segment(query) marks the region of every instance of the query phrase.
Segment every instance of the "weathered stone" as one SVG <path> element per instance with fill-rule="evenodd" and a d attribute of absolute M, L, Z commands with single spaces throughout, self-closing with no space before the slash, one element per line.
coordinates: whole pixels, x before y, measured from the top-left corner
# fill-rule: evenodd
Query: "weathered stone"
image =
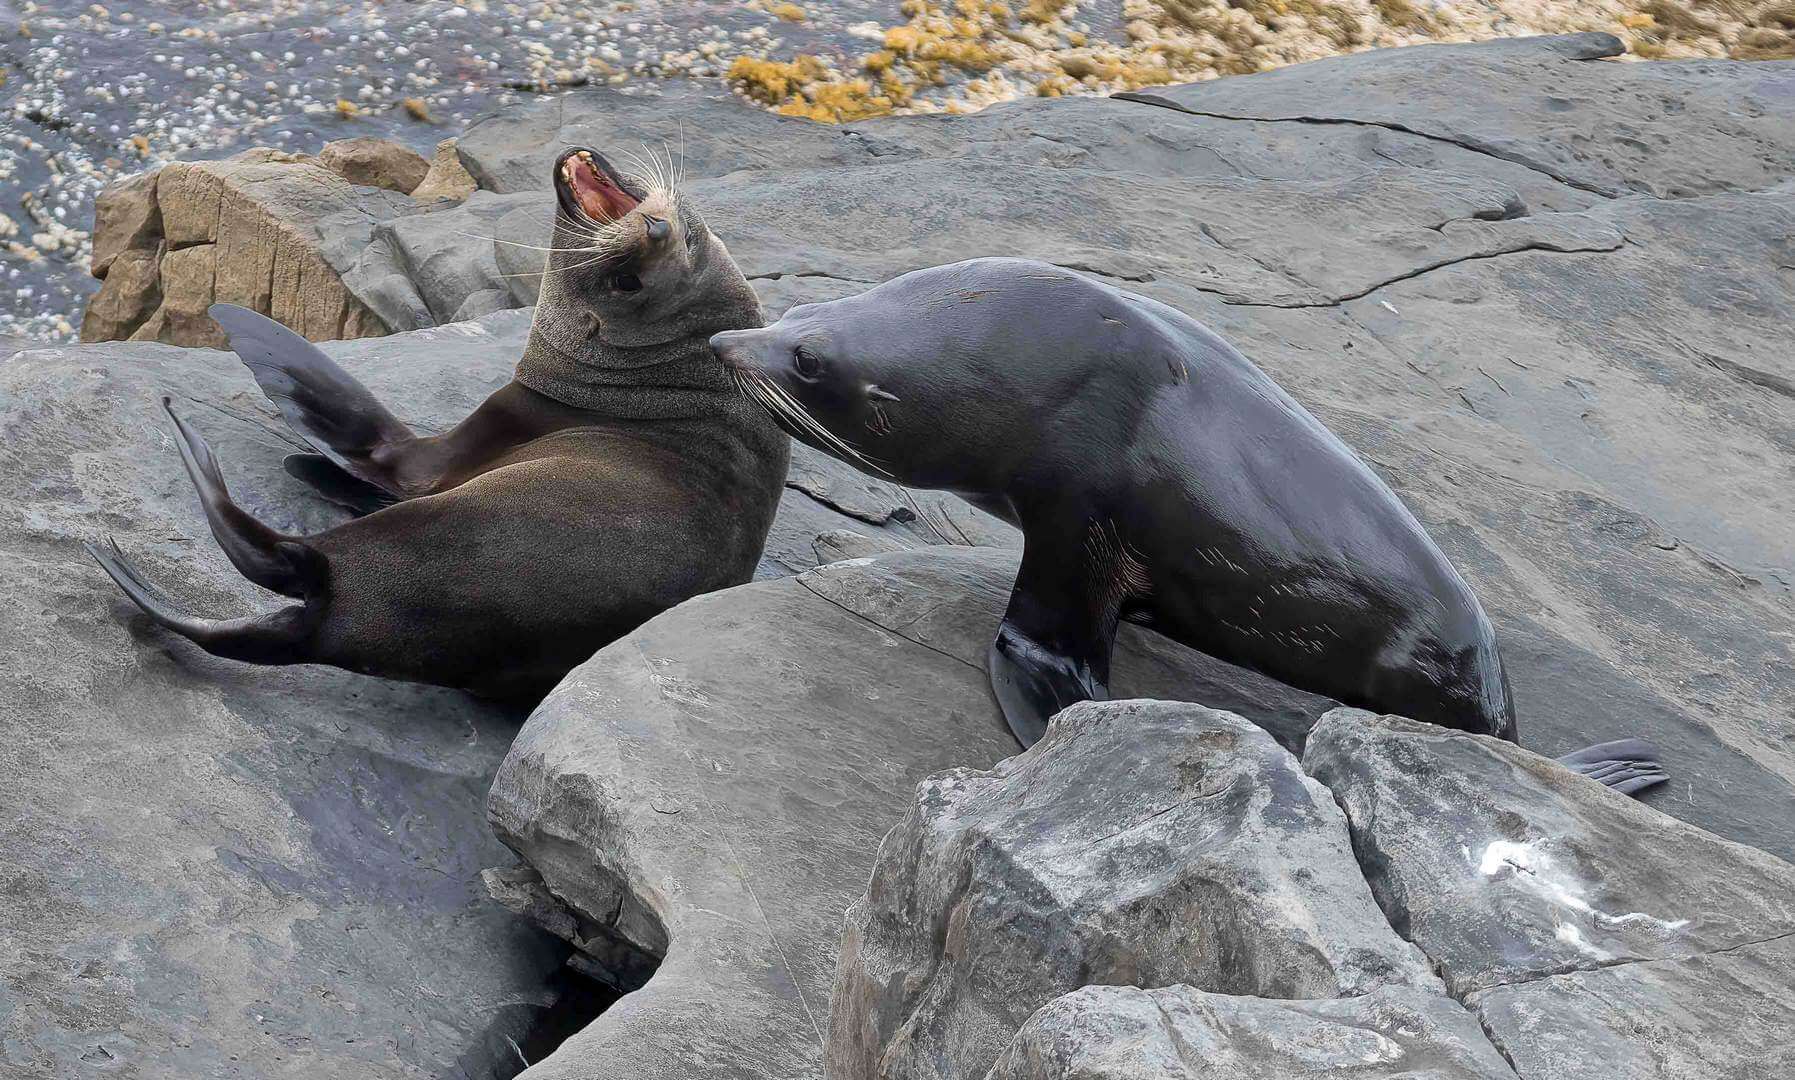
<path fill-rule="evenodd" d="M 450 138 L 438 142 L 423 180 L 410 192 L 413 199 L 421 203 L 440 200 L 463 201 L 477 189 L 476 182 L 463 165 L 457 151 L 458 139 Z"/>
<path fill-rule="evenodd" d="M 150 248 L 129 248 L 115 253 L 109 261 L 108 271 L 99 291 L 89 302 L 82 321 L 81 338 L 87 342 L 115 340 L 130 337 L 157 309 L 161 302 L 161 250 L 159 246 Z"/>
<path fill-rule="evenodd" d="M 1303 762 L 1344 807 L 1367 878 L 1394 926 L 1425 952 L 1456 995 L 1579 969 L 1716 953 L 1795 932 L 1795 867 L 1761 851 L 1720 838 L 1619 795 L 1513 743 L 1342 708 L 1325 716 L 1309 738 Z"/>
<path fill-rule="evenodd" d="M 318 155 L 319 164 L 355 184 L 380 188 L 406 194 L 412 193 L 426 178 L 433 164 L 413 150 L 390 140 L 364 136 L 327 142 Z"/>
<path fill-rule="evenodd" d="M 157 312 L 153 335 L 145 332 L 153 325 L 147 323 L 133 336 L 133 340 L 155 340 L 209 348 L 223 348 L 226 342 L 222 331 L 210 317 L 206 310 L 215 300 L 218 245 L 208 243 L 192 245 L 169 251 L 163 256 L 160 266 L 160 291 L 162 300 Z"/>
<path fill-rule="evenodd" d="M 499 835 L 539 870 L 550 892 L 593 928 L 587 936 L 616 940 L 664 958 L 652 979 L 527 1074 L 533 1080 L 584 1080 L 599 1061 L 613 1077 L 818 1077 L 843 911 L 862 893 L 881 837 L 909 807 L 919 778 L 958 764 L 988 765 L 1015 751 L 981 666 L 1015 572 L 1015 552 L 962 548 L 934 548 L 846 562 L 698 598 L 658 617 L 577 668 L 532 716 L 493 783 L 488 814 Z M 1118 649 L 1116 683 L 1120 693 L 1190 697 L 1215 663 L 1130 628 Z"/>
<path fill-rule="evenodd" d="M 1419 951 L 1392 932 L 1355 863 L 1342 815 L 1325 788 L 1304 774 L 1291 754 L 1239 716 L 1161 700 L 1079 704 L 1057 715 L 1039 744 L 987 772 L 963 768 L 931 777 L 918 787 L 915 805 L 884 841 L 865 899 L 849 909 L 831 1008 L 826 1064 L 829 1077 L 952 1080 L 982 1077 L 1031 1013 L 1054 998 L 1088 984 L 1190 986 L 1221 994 L 1284 998 L 1360 995 L 1388 985 L 1440 990 Z"/>
<path fill-rule="evenodd" d="M 1467 1012 L 1444 996 L 1414 989 L 1384 988 L 1362 996 L 1340 999 L 1293 1001 L 1219 995 L 1181 986 L 1150 990 L 1128 987 L 1090 986 L 1054 1000 L 1032 1015 L 987 1075 L 987 1080 L 1292 1080 L 1323 1076 L 1338 1080 L 1513 1080 L 1514 1075 Z"/>
<path fill-rule="evenodd" d="M 292 436 L 233 355 L 153 344 L 11 349 L 0 370 L 0 550 L 15 571 L 0 578 L 0 851 L 5 949 L 0 949 L 0 1075 L 13 1078 L 244 1076 L 360 1080 L 509 1076 L 535 1022 L 556 999 L 550 981 L 567 951 L 485 897 L 478 873 L 508 856 L 483 825 L 480 806 L 491 775 L 521 720 L 516 712 L 448 691 L 362 677 L 333 669 L 257 667 L 215 659 L 157 629 L 119 595 L 79 546 L 113 537 L 182 606 L 214 617 L 246 614 L 282 601 L 244 580 L 213 543 L 158 404 L 166 393 L 214 445 L 237 500 L 282 531 L 315 532 L 344 518 L 281 470 Z M 528 319 L 508 312 L 495 330 L 473 325 L 327 347 L 357 376 L 419 423 L 447 427 L 509 370 Z"/>
<path fill-rule="evenodd" d="M 121 253 L 131 250 L 154 251 L 162 238 L 162 228 L 156 197 L 156 185 L 160 170 L 150 170 L 111 182 L 95 200 L 95 216 L 91 270 L 94 277 L 105 280 L 113 263 Z"/>
<path fill-rule="evenodd" d="M 1302 124 L 1343 124 L 1408 132 L 1523 165 L 1568 185 L 1610 197 L 1638 193 L 1677 197 L 1773 186 L 1795 170 L 1795 131 L 1785 122 L 1789 93 L 1785 67 L 1703 61 L 1636 64 L 1596 63 L 1625 53 L 1623 42 L 1608 33 L 1586 33 L 1553 38 L 1530 38 L 1354 54 L 1240 79 L 1225 79 L 1126 95 L 1204 114 Z M 1461 92 L 1474 83 L 1478 93 Z"/>
<path fill-rule="evenodd" d="M 1780 1080 L 1795 1074 L 1795 1003 L 1790 992 L 1795 979 L 1795 937 L 1786 935 L 1721 951 L 1679 959 L 1623 963 L 1479 991 L 1467 997 L 1489 1035 L 1523 1080 L 1659 1080 L 1676 1076 L 1711 1080 Z"/>
<path fill-rule="evenodd" d="M 220 347 L 225 339 L 204 311 L 214 300 L 236 303 L 267 314 L 314 341 L 385 333 L 389 327 L 353 294 L 343 279 L 365 255 L 375 220 L 406 211 L 412 204 L 401 196 L 359 189 L 311 159 L 258 148 L 221 161 L 171 163 L 146 179 L 121 182 L 114 206 L 96 225 L 96 250 L 108 253 L 108 277 L 122 252 L 139 252 L 128 276 L 96 303 L 103 310 L 82 330 L 86 341 L 123 337 L 194 346 Z M 153 297 L 144 284 L 148 259 L 157 260 L 157 306 L 132 321 Z"/>

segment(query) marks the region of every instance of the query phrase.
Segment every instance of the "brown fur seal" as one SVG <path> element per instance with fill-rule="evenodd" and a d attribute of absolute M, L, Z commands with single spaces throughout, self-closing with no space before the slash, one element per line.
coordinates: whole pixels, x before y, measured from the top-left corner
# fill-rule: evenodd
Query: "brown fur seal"
<path fill-rule="evenodd" d="M 1024 529 L 1025 545 L 1019 576 L 989 657 L 994 692 L 1013 731 L 1026 746 L 1040 737 L 1051 714 L 1076 701 L 1105 698 L 1117 619 L 1131 617 L 1186 645 L 1345 703 L 1515 740 L 1514 705 L 1493 630 L 1471 589 L 1391 489 L 1342 442 L 1238 351 L 1181 311 L 1050 265 L 1018 259 L 983 259 L 909 273 L 857 296 L 793 308 L 771 327 L 719 333 L 711 342 L 722 360 L 795 436 L 856 466 L 912 486 L 953 490 Z M 1664 779 L 1648 746 L 1628 739 L 1568 763 L 1627 791 Z"/>
<path fill-rule="evenodd" d="M 277 324 L 238 307 L 214 306 L 213 314 L 291 426 L 319 452 L 289 461 L 289 468 L 339 498 L 378 510 L 304 539 L 277 534 L 232 504 L 212 451 L 192 428 L 175 416 L 181 451 L 216 539 L 246 578 L 304 602 L 265 615 L 214 621 L 174 609 L 118 552 L 88 548 L 116 583 L 155 620 L 217 655 L 264 664 L 322 663 L 382 676 L 460 687 L 495 696 L 539 694 L 601 646 L 685 598 L 749 580 L 773 518 L 788 464 L 788 439 L 717 365 L 705 342 L 715 332 L 761 325 L 756 297 L 723 247 L 665 180 L 622 176 L 592 150 L 570 150 L 555 163 L 557 212 L 535 323 L 515 377 L 458 426 L 440 437 L 417 437 L 324 353 Z"/>

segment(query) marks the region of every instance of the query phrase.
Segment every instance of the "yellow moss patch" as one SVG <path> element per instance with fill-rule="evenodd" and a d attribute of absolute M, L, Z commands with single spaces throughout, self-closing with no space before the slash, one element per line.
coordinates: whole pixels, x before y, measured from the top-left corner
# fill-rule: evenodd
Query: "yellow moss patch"
<path fill-rule="evenodd" d="M 803 8 L 794 3 L 787 2 L 779 4 L 771 8 L 771 13 L 782 20 L 795 23 L 802 23 L 807 19 L 807 13 Z"/>

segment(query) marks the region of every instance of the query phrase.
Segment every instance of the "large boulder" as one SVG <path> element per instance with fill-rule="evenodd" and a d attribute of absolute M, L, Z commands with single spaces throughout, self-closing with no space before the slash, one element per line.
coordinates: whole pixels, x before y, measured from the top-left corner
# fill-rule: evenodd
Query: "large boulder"
<path fill-rule="evenodd" d="M 910 807 L 918 780 L 957 765 L 989 766 L 1017 750 L 989 689 L 984 658 L 1015 574 L 1016 552 L 984 548 L 937 548 L 853 559 L 695 599 L 652 620 L 572 673 L 532 715 L 491 787 L 488 815 L 497 833 L 540 872 L 545 888 L 574 917 L 553 922 L 573 929 L 601 971 L 637 955 L 660 960 L 651 979 L 527 1074 L 533 1080 L 583 1079 L 601 1061 L 610 1077 L 819 1077 L 843 911 L 863 892 L 881 837 Z M 1175 699 L 1279 699 L 1269 684 L 1129 627 L 1118 651 L 1115 680 L 1120 693 Z M 1379 965 L 1400 978 L 1406 949 L 1386 932 L 1365 954 L 1334 954 L 1352 985 L 1373 985 Z M 1267 984 L 1330 985 L 1333 978 L 1306 958 L 1293 973 L 1263 972 Z"/>
<path fill-rule="evenodd" d="M 1293 1080 L 1323 1076 L 1338 1080 L 1513 1080 L 1514 1072 L 1484 1037 L 1473 1015 L 1440 994 L 1408 988 L 1387 988 L 1351 998 L 1291 1001 L 1215 994 L 1184 986 L 1145 990 L 1135 987 L 1091 986 L 1056 999 L 1032 1015 L 989 1072 L 987 1080 Z"/>
<path fill-rule="evenodd" d="M 1358 870 L 1341 813 L 1328 792 L 1264 731 L 1235 715 L 1160 700 L 1077 705 L 1058 715 L 1039 744 L 989 771 L 960 768 L 924 780 L 909 812 L 885 839 L 865 899 L 849 908 L 829 1020 L 826 1074 L 839 1080 L 979 1080 L 1035 1009 L 1086 984 L 1193 987 L 1218 994 L 1273 998 L 1322 998 L 1365 994 L 1390 985 L 1440 990 L 1421 953 L 1394 933 Z"/>
<path fill-rule="evenodd" d="M 1325 716 L 1309 738 L 1303 763 L 1341 801 L 1368 881 L 1394 926 L 1421 949 L 1525 1080 L 1585 1080 L 1682 1076 L 1759 1080 L 1785 1075 L 1794 1058 L 1795 866 L 1753 848 L 1727 841 L 1627 799 L 1510 743 L 1343 708 Z"/>
<path fill-rule="evenodd" d="M 234 302 L 268 315 L 315 341 L 385 334 L 390 328 L 342 281 L 343 268 L 370 236 L 374 221 L 399 213 L 410 203 L 402 195 L 357 186 L 314 161 L 267 150 L 251 150 L 221 161 L 177 162 L 110 187 L 98 202 L 93 272 L 103 283 L 82 324 L 83 341 L 128 339 L 194 346 L 222 347 L 225 337 L 205 313 L 212 302 Z"/>

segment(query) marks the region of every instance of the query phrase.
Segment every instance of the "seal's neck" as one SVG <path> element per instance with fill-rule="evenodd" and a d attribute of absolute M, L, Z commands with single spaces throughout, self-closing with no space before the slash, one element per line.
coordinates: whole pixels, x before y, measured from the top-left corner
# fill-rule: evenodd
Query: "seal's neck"
<path fill-rule="evenodd" d="M 590 278 L 555 272 L 558 250 L 549 259 L 528 343 L 516 369 L 517 381 L 537 392 L 577 408 L 616 418 L 662 419 L 708 415 L 720 409 L 719 398 L 740 399 L 740 395 L 707 344 L 710 336 L 720 330 L 761 326 L 762 321 L 755 294 L 724 251 L 699 263 L 676 304 L 661 312 L 649 307 L 608 316 L 596 303 L 574 291 L 582 284 L 590 287 Z"/>

